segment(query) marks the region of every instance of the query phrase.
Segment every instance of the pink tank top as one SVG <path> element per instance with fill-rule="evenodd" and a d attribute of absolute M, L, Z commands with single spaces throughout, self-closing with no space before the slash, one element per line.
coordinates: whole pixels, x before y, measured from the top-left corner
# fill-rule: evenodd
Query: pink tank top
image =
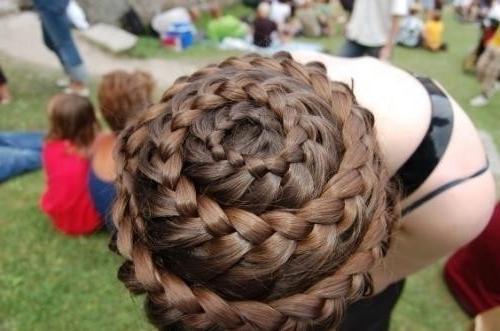
<path fill-rule="evenodd" d="M 90 166 L 89 160 L 76 153 L 70 142 L 68 141 L 55 140 L 44 143 L 42 154 L 43 166 L 45 174 L 46 186 L 40 202 L 41 208 L 51 219 L 57 229 L 66 234 L 71 235 L 76 235 L 89 234 L 100 228 L 101 222 L 98 214 L 92 202 L 87 184 L 88 171 Z"/>

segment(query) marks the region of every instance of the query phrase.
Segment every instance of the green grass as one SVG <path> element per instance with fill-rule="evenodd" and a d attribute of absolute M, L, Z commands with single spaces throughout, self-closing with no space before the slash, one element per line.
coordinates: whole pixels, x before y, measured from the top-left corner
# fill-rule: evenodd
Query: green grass
<path fill-rule="evenodd" d="M 144 37 L 140 37 L 136 46 L 125 54 L 126 55 L 131 57 L 143 59 L 150 58 L 156 58 L 175 59 L 181 61 L 205 60 L 213 61 L 225 57 L 238 54 L 238 51 L 218 50 L 215 43 L 208 40 L 204 40 L 189 48 L 181 52 L 178 52 L 162 46 L 159 41 L 158 38 L 150 36 L 146 36 Z"/>
<path fill-rule="evenodd" d="M 133 299 L 115 278 L 120 259 L 107 251 L 107 236 L 103 233 L 87 238 L 69 238 L 57 233 L 51 226 L 49 220 L 38 210 L 38 200 L 43 187 L 43 179 L 40 171 L 11 180 L 0 187 L 0 330 L 151 330 L 150 326 L 144 321 L 141 298 Z M 446 37 L 451 49 L 446 53 L 434 54 L 418 50 L 396 49 L 395 63 L 409 70 L 426 74 L 438 79 L 459 102 L 464 106 L 478 126 L 489 131 L 500 145 L 500 97 L 495 98 L 491 105 L 479 110 L 468 109 L 468 99 L 480 91 L 474 77 L 464 75 L 461 71 L 461 61 L 475 43 L 477 38 L 475 26 L 461 25 L 447 17 L 447 30 Z M 442 264 L 438 263 L 409 278 L 405 291 L 393 317 L 392 331 L 464 331 L 469 322 L 448 293 L 441 277 Z M 22 63 L 0 54 L 0 61 L 9 78 L 15 101 L 10 105 L 0 108 L 0 130 L 42 130 L 46 127 L 45 104 L 49 97 L 57 91 L 53 83 L 57 76 L 57 72 Z M 215 52 L 213 48 L 198 46 L 186 59 L 183 53 L 167 54 L 185 61 L 223 58 L 227 53 Z M 164 51 L 154 40 L 141 40 L 145 57 L 165 56 Z M 324 38 L 319 40 L 335 53 L 342 40 L 339 36 L 331 39 Z"/>
<path fill-rule="evenodd" d="M 0 220 L 0 234 L 2 238 L 2 251 L 0 255 L 0 322 L 0 330 L 129 330 L 148 329 L 140 312 L 140 302 L 131 300 L 128 294 L 116 281 L 114 275 L 119 259 L 108 252 L 106 245 L 107 239 L 104 233 L 88 238 L 68 238 L 55 232 L 49 225 L 48 220 L 38 212 L 37 200 L 40 194 L 42 181 L 40 172 L 22 177 L 13 181 L 0 191 L 0 207 L 3 211 Z"/>

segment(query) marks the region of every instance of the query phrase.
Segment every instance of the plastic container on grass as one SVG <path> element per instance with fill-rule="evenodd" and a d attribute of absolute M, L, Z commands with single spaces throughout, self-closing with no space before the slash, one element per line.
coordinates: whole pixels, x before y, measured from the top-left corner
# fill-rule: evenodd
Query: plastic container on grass
<path fill-rule="evenodd" d="M 185 49 L 193 45 L 194 41 L 194 34 L 193 25 L 186 23 L 174 23 L 169 29 L 162 39 L 163 44 L 168 47 L 171 47 L 178 51 Z"/>

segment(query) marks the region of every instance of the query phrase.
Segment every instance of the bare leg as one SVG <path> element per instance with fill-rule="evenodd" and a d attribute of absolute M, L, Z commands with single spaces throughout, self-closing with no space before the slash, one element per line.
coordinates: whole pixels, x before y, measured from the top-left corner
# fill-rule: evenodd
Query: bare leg
<path fill-rule="evenodd" d="M 481 67 L 483 73 L 480 80 L 482 93 L 489 98 L 494 94 L 495 90 L 495 85 L 498 77 L 500 73 L 500 50 L 488 46 L 483 55 L 482 55 L 478 64 L 478 68 Z M 487 57 L 483 62 L 483 56 Z"/>

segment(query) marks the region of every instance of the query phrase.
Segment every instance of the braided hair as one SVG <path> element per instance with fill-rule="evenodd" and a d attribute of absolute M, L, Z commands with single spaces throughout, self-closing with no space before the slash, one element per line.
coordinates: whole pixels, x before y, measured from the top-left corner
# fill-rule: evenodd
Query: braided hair
<path fill-rule="evenodd" d="M 118 277 L 133 294 L 146 294 L 145 309 L 149 319 L 159 330 L 322 330 L 337 327 L 348 304 L 372 293 L 372 281 L 369 271 L 387 252 L 391 231 L 398 217 L 398 196 L 380 154 L 375 135 L 373 114 L 358 105 L 350 88 L 344 84 L 328 80 L 324 66 L 319 63 L 299 64 L 287 53 L 277 53 L 272 58 L 253 55 L 229 58 L 217 65 L 210 65 L 189 76 L 181 77 L 165 92 L 160 102 L 145 112 L 121 134 L 117 148 L 118 171 L 117 194 L 113 215 L 117 231 L 111 244 L 126 260 L 118 271 Z"/>

